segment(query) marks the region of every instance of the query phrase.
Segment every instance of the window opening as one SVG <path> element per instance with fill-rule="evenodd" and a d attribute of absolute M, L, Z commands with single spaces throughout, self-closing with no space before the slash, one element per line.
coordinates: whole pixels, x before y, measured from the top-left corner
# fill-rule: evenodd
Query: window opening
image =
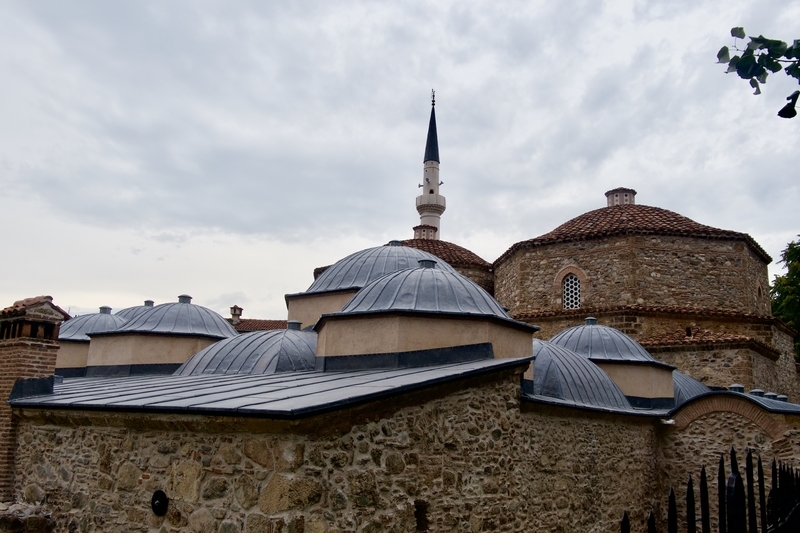
<path fill-rule="evenodd" d="M 580 309 L 580 279 L 574 274 L 571 273 L 564 277 L 562 284 L 563 294 L 563 309 Z"/>
<path fill-rule="evenodd" d="M 427 514 L 428 512 L 428 503 L 423 501 L 418 500 L 414 502 L 415 509 L 414 514 L 416 521 L 416 532 L 427 532 L 429 529 L 429 523 Z"/>

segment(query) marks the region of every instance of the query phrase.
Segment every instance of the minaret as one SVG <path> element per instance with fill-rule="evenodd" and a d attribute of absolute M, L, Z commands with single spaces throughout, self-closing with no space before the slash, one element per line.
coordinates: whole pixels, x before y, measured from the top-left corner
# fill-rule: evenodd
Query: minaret
<path fill-rule="evenodd" d="M 420 225 L 414 227 L 414 238 L 438 240 L 439 236 L 441 214 L 446 210 L 446 204 L 445 197 L 439 194 L 439 186 L 443 184 L 439 179 L 439 160 L 438 141 L 435 114 L 435 92 L 432 90 L 432 105 L 424 159 L 423 183 L 418 186 L 423 189 L 421 196 L 416 197 L 416 208 L 420 216 Z"/>

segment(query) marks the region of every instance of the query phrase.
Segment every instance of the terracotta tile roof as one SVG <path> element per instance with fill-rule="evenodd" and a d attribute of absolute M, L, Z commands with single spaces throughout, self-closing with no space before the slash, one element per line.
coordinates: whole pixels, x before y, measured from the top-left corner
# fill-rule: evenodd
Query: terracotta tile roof
<path fill-rule="evenodd" d="M 460 246 L 446 241 L 429 239 L 410 239 L 401 241 L 403 246 L 414 248 L 427 252 L 440 258 L 448 263 L 452 266 L 466 266 L 490 269 L 491 264 L 469 250 Z"/>
<path fill-rule="evenodd" d="M 683 315 L 705 317 L 731 318 L 735 321 L 746 321 L 773 325 L 794 336 L 799 333 L 773 315 L 761 315 L 728 309 L 712 309 L 696 307 L 664 306 L 633 305 L 625 306 L 589 307 L 567 310 L 561 309 L 511 314 L 512 318 L 529 323 L 538 319 L 551 318 L 557 317 L 562 318 L 577 317 L 584 318 L 590 316 L 618 314 L 663 315 Z"/>
<path fill-rule="evenodd" d="M 259 319 L 240 319 L 238 323 L 234 324 L 231 318 L 225 319 L 232 325 L 237 332 L 241 333 L 253 331 L 262 331 L 287 329 L 287 320 Z"/>
<path fill-rule="evenodd" d="M 740 345 L 747 344 L 756 351 L 772 359 L 777 359 L 780 355 L 779 350 L 756 339 L 748 336 L 721 332 L 715 332 L 699 328 L 687 328 L 687 330 L 680 329 L 669 333 L 645 338 L 637 341 L 649 350 L 660 349 L 656 351 L 670 351 L 669 348 L 696 346 Z"/>
<path fill-rule="evenodd" d="M 584 214 L 570 220 L 548 233 L 532 239 L 516 243 L 495 261 L 497 265 L 519 249 L 558 243 L 622 235 L 644 235 L 689 236 L 702 238 L 743 240 L 765 263 L 770 263 L 772 259 L 761 246 L 747 234 L 705 226 L 674 212 L 655 207 L 636 204 L 630 204 L 601 208 Z"/>
<path fill-rule="evenodd" d="M 0 310 L 0 318 L 7 318 L 25 315 L 30 308 L 43 304 L 46 304 L 53 309 L 63 315 L 65 321 L 71 318 L 69 314 L 58 306 L 52 303 L 52 296 L 42 295 L 19 300 L 14 302 L 13 305 Z"/>

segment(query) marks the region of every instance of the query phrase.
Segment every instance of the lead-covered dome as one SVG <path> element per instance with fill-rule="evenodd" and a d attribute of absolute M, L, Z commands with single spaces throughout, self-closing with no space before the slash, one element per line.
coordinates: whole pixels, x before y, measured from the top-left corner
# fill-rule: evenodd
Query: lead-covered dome
<path fill-rule="evenodd" d="M 115 315 L 123 318 L 128 321 L 129 321 L 150 310 L 154 308 L 154 304 L 153 300 L 145 300 L 143 305 L 139 306 L 134 306 L 126 308 L 116 312 Z"/>
<path fill-rule="evenodd" d="M 675 405 L 676 407 L 690 400 L 695 397 L 711 392 L 710 388 L 697 380 L 676 370 L 673 373 L 674 387 Z"/>
<path fill-rule="evenodd" d="M 210 309 L 191 303 L 191 297 L 187 295 L 180 295 L 178 303 L 167 303 L 156 306 L 126 323 L 114 332 L 119 333 L 134 333 L 188 335 L 221 339 L 236 336 L 237 332 L 222 316 Z"/>
<path fill-rule="evenodd" d="M 632 407 L 624 394 L 605 372 L 586 358 L 563 347 L 552 343 L 536 339 L 532 342 L 535 357 L 533 371 L 533 395 L 559 399 L 576 405 L 612 409 L 630 410 Z"/>
<path fill-rule="evenodd" d="M 435 269 L 451 272 L 456 272 L 450 265 L 430 253 L 414 248 L 403 246 L 397 241 L 392 241 L 389 246 L 382 246 L 366 249 L 347 256 L 326 269 L 307 290 L 305 294 L 350 289 L 359 289 L 371 282 L 387 274 L 405 269 L 417 267 L 420 260 L 428 260 L 437 261 Z"/>
<path fill-rule="evenodd" d="M 645 349 L 634 340 L 618 330 L 606 326 L 596 325 L 596 318 L 588 317 L 583 325 L 569 328 L 559 333 L 550 339 L 550 343 L 566 348 L 578 354 L 595 361 L 619 362 L 617 361 L 663 364 L 657 362 Z"/>
<path fill-rule="evenodd" d="M 66 321 L 61 325 L 59 333 L 59 340 L 64 340 L 84 342 L 89 342 L 90 338 L 86 334 L 116 330 L 121 326 L 125 324 L 126 320 L 118 315 L 112 315 L 110 307 L 104 306 L 99 308 L 99 313 L 78 316 Z"/>
<path fill-rule="evenodd" d="M 484 290 L 473 281 L 455 272 L 429 266 L 392 272 L 368 284 L 358 292 L 342 310 L 341 314 L 371 313 L 397 311 L 452 314 L 488 316 L 511 321 L 512 320 L 502 307 Z"/>
<path fill-rule="evenodd" d="M 193 356 L 175 371 L 174 375 L 229 374 L 269 374 L 285 372 L 314 370 L 317 335 L 314 331 L 285 330 L 247 332 L 232 338 L 222 340 L 204 349 Z"/>

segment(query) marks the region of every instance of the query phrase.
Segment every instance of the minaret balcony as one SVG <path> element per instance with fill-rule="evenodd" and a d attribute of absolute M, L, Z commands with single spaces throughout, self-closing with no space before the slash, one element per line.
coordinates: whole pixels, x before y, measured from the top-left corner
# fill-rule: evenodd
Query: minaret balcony
<path fill-rule="evenodd" d="M 437 194 L 424 194 L 416 197 L 416 207 L 418 212 L 427 211 L 433 211 L 441 213 L 446 209 L 446 200 L 444 196 Z"/>

